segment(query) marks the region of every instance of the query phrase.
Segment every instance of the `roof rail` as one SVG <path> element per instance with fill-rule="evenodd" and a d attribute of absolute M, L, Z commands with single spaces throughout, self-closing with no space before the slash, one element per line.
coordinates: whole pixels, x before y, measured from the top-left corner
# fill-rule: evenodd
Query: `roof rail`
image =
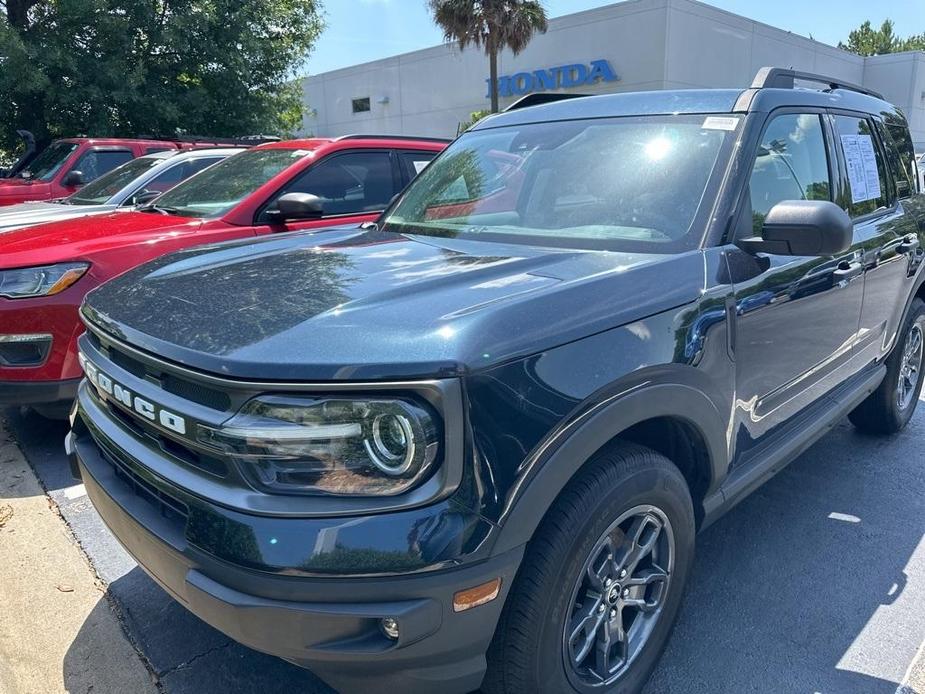
<path fill-rule="evenodd" d="M 279 136 L 255 134 L 237 137 L 220 137 L 193 135 L 183 135 L 163 136 L 142 134 L 136 136 L 137 138 L 186 144 L 213 145 L 249 146 L 281 141 Z"/>
<path fill-rule="evenodd" d="M 451 142 L 450 138 L 426 137 L 420 137 L 408 135 L 372 134 L 349 134 L 333 138 L 338 141 L 344 140 L 367 139 L 377 140 L 382 139 L 395 140 L 418 141 L 445 143 Z"/>
<path fill-rule="evenodd" d="M 507 112 L 520 109 L 569 99 L 585 97 L 591 95 L 587 94 L 557 93 L 539 92 L 526 95 L 509 105 L 503 112 Z"/>
<path fill-rule="evenodd" d="M 843 89 L 868 95 L 883 100 L 882 94 L 868 88 L 842 80 L 812 73 L 774 67 L 763 67 L 757 73 L 751 85 L 752 89 L 773 88 L 793 89 L 796 80 L 825 84 L 830 90 Z"/>

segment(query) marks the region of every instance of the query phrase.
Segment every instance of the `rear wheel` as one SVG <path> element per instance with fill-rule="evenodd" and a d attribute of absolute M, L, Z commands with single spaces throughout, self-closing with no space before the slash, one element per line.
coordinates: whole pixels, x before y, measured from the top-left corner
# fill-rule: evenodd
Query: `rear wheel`
<path fill-rule="evenodd" d="M 693 557 L 695 527 L 692 503 L 686 483 L 679 470 L 663 456 L 640 446 L 620 443 L 600 452 L 565 490 L 545 518 L 530 545 L 502 615 L 488 658 L 490 667 L 482 690 L 494 694 L 579 692 L 609 694 L 636 692 L 645 684 L 663 650 L 677 613 Z"/>
<path fill-rule="evenodd" d="M 923 385 L 922 369 L 925 352 L 925 303 L 916 297 L 913 302 L 894 349 L 886 361 L 887 373 L 879 387 L 848 415 L 850 420 L 860 431 L 876 434 L 893 434 L 903 429 L 914 414 Z"/>

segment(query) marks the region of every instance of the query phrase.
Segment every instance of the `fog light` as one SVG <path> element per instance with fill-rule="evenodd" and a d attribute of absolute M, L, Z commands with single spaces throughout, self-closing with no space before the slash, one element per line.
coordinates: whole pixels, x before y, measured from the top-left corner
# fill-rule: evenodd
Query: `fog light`
<path fill-rule="evenodd" d="M 453 608 L 455 612 L 461 612 L 487 603 L 498 597 L 501 585 L 501 579 L 500 577 L 472 588 L 455 593 L 453 603 Z"/>
<path fill-rule="evenodd" d="M 393 618 L 384 618 L 380 620 L 380 627 L 385 636 L 392 640 L 398 640 L 399 636 L 399 626 L 397 621 Z"/>

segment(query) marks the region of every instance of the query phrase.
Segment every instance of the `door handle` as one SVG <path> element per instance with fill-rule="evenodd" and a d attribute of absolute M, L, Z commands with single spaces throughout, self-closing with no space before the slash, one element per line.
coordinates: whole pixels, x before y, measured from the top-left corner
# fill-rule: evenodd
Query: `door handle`
<path fill-rule="evenodd" d="M 911 234 L 906 236 L 898 246 L 898 253 L 910 253 L 916 251 L 920 245 L 919 237 Z"/>
<path fill-rule="evenodd" d="M 842 261 L 833 273 L 834 281 L 837 284 L 846 283 L 862 274 L 864 270 L 864 264 L 860 261 Z"/>

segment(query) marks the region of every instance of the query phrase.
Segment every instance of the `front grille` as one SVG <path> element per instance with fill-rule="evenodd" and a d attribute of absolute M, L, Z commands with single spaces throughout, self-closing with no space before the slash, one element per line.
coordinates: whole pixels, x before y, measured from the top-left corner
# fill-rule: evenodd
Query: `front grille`
<path fill-rule="evenodd" d="M 102 344 L 98 337 L 90 333 L 92 343 L 115 364 L 135 377 L 158 385 L 165 391 L 189 401 L 217 411 L 227 412 L 231 407 L 231 399 L 226 393 L 185 378 L 180 377 L 148 365 L 133 356 L 122 351 L 118 346 Z"/>
<path fill-rule="evenodd" d="M 189 513 L 188 508 L 184 503 L 170 495 L 156 488 L 130 469 L 126 464 L 119 460 L 118 456 L 96 437 L 93 437 L 104 459 L 112 466 L 117 477 L 138 497 L 144 500 L 158 511 L 162 517 L 169 521 L 181 531 L 185 526 Z"/>
<path fill-rule="evenodd" d="M 142 419 L 130 414 L 121 407 L 109 401 L 102 400 L 92 393 L 96 402 L 108 412 L 111 417 L 131 432 L 138 439 L 153 443 L 159 447 L 162 451 L 190 466 L 218 477 L 226 477 L 229 470 L 223 461 L 200 453 L 165 435 Z"/>
<path fill-rule="evenodd" d="M 145 378 L 146 374 L 146 368 L 141 362 L 125 354 L 114 349 L 110 349 L 107 354 L 114 363 L 126 371 L 139 378 Z"/>
<path fill-rule="evenodd" d="M 231 405 L 230 397 L 225 393 L 187 380 L 178 378 L 170 374 L 164 374 L 161 379 L 161 384 L 164 390 L 183 398 L 218 411 L 227 411 Z"/>

